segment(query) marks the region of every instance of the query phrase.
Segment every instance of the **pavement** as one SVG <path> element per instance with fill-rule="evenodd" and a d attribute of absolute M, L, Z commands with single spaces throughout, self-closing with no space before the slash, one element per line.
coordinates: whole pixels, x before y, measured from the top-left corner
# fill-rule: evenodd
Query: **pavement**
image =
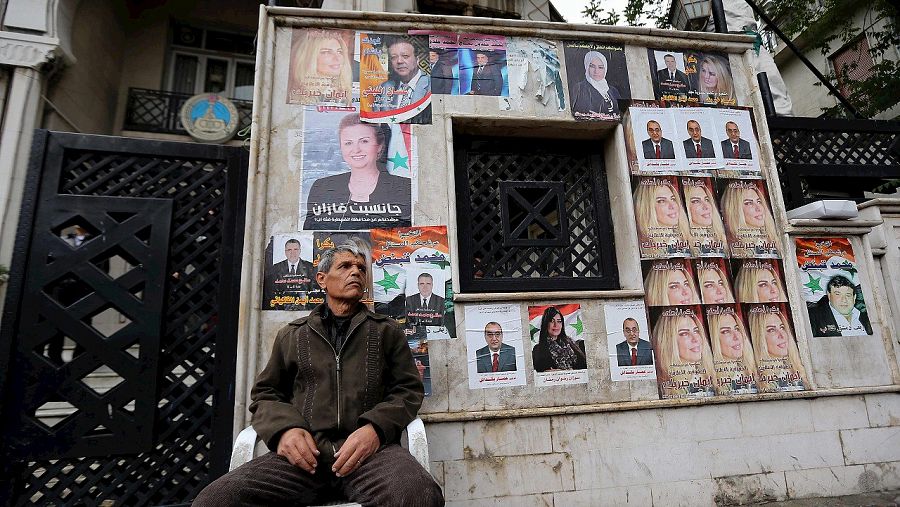
<path fill-rule="evenodd" d="M 758 506 L 775 507 L 886 507 L 900 507 L 900 490 L 894 490 L 877 493 L 870 493 L 836 497 L 797 499 L 783 501 L 754 504 Z"/>

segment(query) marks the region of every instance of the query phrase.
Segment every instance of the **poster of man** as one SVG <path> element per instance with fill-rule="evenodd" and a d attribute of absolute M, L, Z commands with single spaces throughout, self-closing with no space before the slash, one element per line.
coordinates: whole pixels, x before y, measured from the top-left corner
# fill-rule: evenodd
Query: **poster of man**
<path fill-rule="evenodd" d="M 411 224 L 412 204 L 415 170 L 414 140 L 399 127 L 362 122 L 356 112 L 320 110 L 309 108 L 304 111 L 304 130 L 293 130 L 288 134 L 291 143 L 289 163 L 301 167 L 300 209 L 298 227 L 305 230 L 357 231 L 388 227 L 407 226 Z"/>
<path fill-rule="evenodd" d="M 801 361 L 787 303 L 741 305 L 746 317 L 758 371 L 757 384 L 761 392 L 776 392 L 795 391 L 808 389 L 810 385 Z"/>
<path fill-rule="evenodd" d="M 685 71 L 685 64 L 683 52 L 678 51 L 648 49 L 649 66 L 651 72 L 656 99 L 672 102 L 687 102 L 690 95 L 695 95 L 695 90 L 691 88 L 691 83 Z"/>
<path fill-rule="evenodd" d="M 619 121 L 621 117 L 620 99 L 630 99 L 631 94 L 624 49 L 622 45 L 612 45 L 589 41 L 565 41 L 565 55 L 572 114 L 576 120 L 589 121 Z"/>
<path fill-rule="evenodd" d="M 714 384 L 715 379 L 712 354 L 700 305 L 691 306 L 659 307 L 649 309 L 651 326 L 651 343 L 656 357 L 657 377 L 659 392 L 662 399 L 706 397 L 715 395 Z"/>
<path fill-rule="evenodd" d="M 315 281 L 315 269 L 312 262 L 313 256 L 312 235 L 308 233 L 273 234 L 266 249 L 266 260 L 263 276 L 264 284 L 261 308 L 265 310 L 298 310 L 311 309 L 314 305 L 310 300 L 310 296 L 318 292 L 319 288 Z"/>
<path fill-rule="evenodd" d="M 715 394 L 724 395 L 753 394 L 758 392 L 756 381 L 757 369 L 749 334 L 738 305 L 730 304 L 704 305 L 707 328 L 709 330 L 715 375 Z"/>
<path fill-rule="evenodd" d="M 651 379 L 656 379 L 654 356 L 649 338 L 649 328 L 646 315 L 646 309 L 643 301 L 630 301 L 626 302 L 608 303 L 604 305 L 604 312 L 607 337 L 607 347 L 612 381 L 621 381 Z"/>
<path fill-rule="evenodd" d="M 675 143 L 679 154 L 683 156 L 685 162 L 683 168 L 689 175 L 706 176 L 712 176 L 712 170 L 723 166 L 721 151 L 717 149 L 713 140 L 716 135 L 716 110 L 708 108 L 687 107 L 672 109 L 677 132 L 676 138 L 678 142 Z"/>
<path fill-rule="evenodd" d="M 545 386 L 588 383 L 587 359 L 584 324 L 580 304 L 559 304 L 557 305 L 528 306 L 529 330 L 531 341 L 535 386 Z"/>
<path fill-rule="evenodd" d="M 683 166 L 683 154 L 682 150 L 676 151 L 673 139 L 678 140 L 678 134 L 672 110 L 653 107 L 629 107 L 626 128 L 630 130 L 630 137 L 634 142 L 633 151 L 637 160 L 637 171 L 632 171 L 642 174 L 677 174 Z"/>
<path fill-rule="evenodd" d="M 832 237 L 830 238 L 795 238 L 797 263 L 800 269 L 800 288 L 807 306 L 812 334 L 816 337 L 852 336 L 872 335 L 873 331 L 858 274 L 859 270 L 853 249 L 847 237 Z"/>
<path fill-rule="evenodd" d="M 722 108 L 709 110 L 717 116 L 716 129 L 710 133 L 717 142 L 722 152 L 722 166 L 724 170 L 738 171 L 739 173 L 759 176 L 760 172 L 758 144 L 749 108 L 741 109 Z"/>
<path fill-rule="evenodd" d="M 566 110 L 566 99 L 560 71 L 560 60 L 557 50 L 558 42 L 537 38 L 511 37 L 506 39 L 507 71 L 509 83 L 509 97 L 499 97 L 500 110 L 513 110 L 538 114 L 544 116 L 554 116 Z"/>
<path fill-rule="evenodd" d="M 291 54 L 289 68 L 287 104 L 308 104 L 349 106 L 354 99 L 358 100 L 359 93 L 358 72 L 358 63 L 353 57 L 355 32 L 351 30 L 337 30 L 306 28 L 292 30 Z"/>
<path fill-rule="evenodd" d="M 519 306 L 515 304 L 467 305 L 465 312 L 467 358 L 470 389 L 477 389 L 524 385 L 526 381 L 521 323 L 521 311 Z"/>
<path fill-rule="evenodd" d="M 454 307 L 452 297 L 449 245 L 445 226 L 422 226 L 418 227 L 387 229 L 373 229 L 370 234 L 373 247 L 372 270 L 376 313 L 388 315 L 403 323 L 409 324 L 408 334 L 418 333 L 430 340 L 451 338 L 456 336 Z M 408 309 L 417 305 L 408 297 L 423 293 L 419 288 L 421 274 L 431 275 L 431 283 L 427 284 L 428 276 L 421 277 L 423 288 L 426 292 L 430 289 L 430 297 L 420 315 L 407 316 Z M 424 322 L 420 321 L 424 317 L 428 317 Z M 440 322 L 436 317 L 439 312 Z"/>
<path fill-rule="evenodd" d="M 432 96 L 429 57 L 429 44 L 427 36 L 418 35 L 359 32 L 360 90 L 360 116 L 365 122 L 380 123 L 394 123 L 399 122 L 425 124 L 431 124 L 431 100 Z"/>

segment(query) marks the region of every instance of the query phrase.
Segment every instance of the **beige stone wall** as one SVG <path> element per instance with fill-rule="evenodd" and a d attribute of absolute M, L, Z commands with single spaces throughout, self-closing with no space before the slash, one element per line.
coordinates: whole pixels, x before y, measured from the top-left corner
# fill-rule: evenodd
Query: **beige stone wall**
<path fill-rule="evenodd" d="M 432 475 L 443 485 L 448 507 L 509 506 L 686 505 L 738 505 L 754 502 L 854 494 L 900 487 L 900 399 L 896 393 L 797 400 L 749 402 L 707 406 L 433 424 L 427 425 Z"/>

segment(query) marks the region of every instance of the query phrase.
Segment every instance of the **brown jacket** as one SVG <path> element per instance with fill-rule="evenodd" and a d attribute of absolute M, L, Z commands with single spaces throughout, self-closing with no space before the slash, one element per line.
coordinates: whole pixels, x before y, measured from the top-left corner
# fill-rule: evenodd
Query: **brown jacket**
<path fill-rule="evenodd" d="M 396 443 L 406 425 L 415 418 L 424 396 L 424 389 L 402 329 L 391 319 L 363 308 L 351 319 L 346 340 L 337 353 L 327 338 L 327 331 L 322 319 L 323 305 L 319 305 L 308 316 L 293 321 L 278 332 L 268 364 L 259 375 L 251 392 L 252 425 L 270 449 L 274 451 L 283 432 L 291 428 L 304 428 L 312 434 L 320 452 L 319 460 L 328 463 L 350 433 L 371 422 L 384 438 L 381 444 Z"/>

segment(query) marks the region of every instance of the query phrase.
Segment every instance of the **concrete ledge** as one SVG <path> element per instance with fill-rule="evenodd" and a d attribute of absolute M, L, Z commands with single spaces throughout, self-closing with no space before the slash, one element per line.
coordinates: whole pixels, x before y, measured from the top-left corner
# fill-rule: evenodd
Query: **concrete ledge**
<path fill-rule="evenodd" d="M 594 413 L 673 408 L 719 404 L 760 402 L 776 400 L 803 399 L 810 399 L 837 396 L 853 396 L 883 393 L 900 393 L 900 385 L 889 385 L 887 386 L 861 387 L 782 393 L 769 393 L 754 395 L 727 397 L 715 397 L 700 399 L 657 400 L 578 405 L 574 406 L 546 407 L 514 409 L 420 414 L 421 419 L 426 423 L 436 423 L 470 421 L 494 419 L 517 418 Z"/>

